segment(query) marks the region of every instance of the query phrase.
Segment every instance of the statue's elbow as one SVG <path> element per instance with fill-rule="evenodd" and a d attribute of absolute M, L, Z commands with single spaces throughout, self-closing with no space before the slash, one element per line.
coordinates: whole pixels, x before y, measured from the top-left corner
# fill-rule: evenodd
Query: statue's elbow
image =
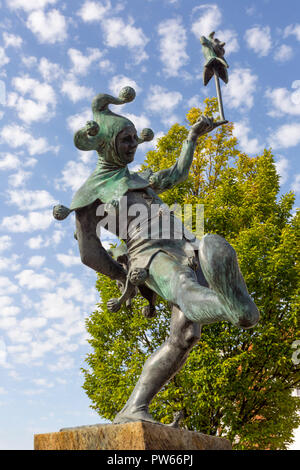
<path fill-rule="evenodd" d="M 179 184 L 185 182 L 187 180 L 189 172 L 188 174 L 188 172 L 184 172 L 180 174 L 179 173 L 176 184 Z"/>

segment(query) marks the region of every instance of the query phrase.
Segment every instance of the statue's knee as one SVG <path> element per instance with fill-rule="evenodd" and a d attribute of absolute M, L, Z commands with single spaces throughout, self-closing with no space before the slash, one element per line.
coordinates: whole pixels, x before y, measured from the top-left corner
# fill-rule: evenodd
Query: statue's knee
<path fill-rule="evenodd" d="M 184 291 L 187 286 L 186 285 L 186 278 L 185 273 L 181 273 L 179 272 L 177 276 L 177 284 L 176 289 L 178 293 L 178 289 L 183 289 Z"/>
<path fill-rule="evenodd" d="M 232 255 L 235 255 L 235 251 L 233 247 L 226 241 L 226 239 L 216 234 L 207 234 L 200 240 L 199 247 L 200 251 L 203 252 L 216 252 L 221 254 L 229 251 Z"/>
<path fill-rule="evenodd" d="M 246 313 L 242 316 L 240 317 L 238 325 L 241 328 L 246 329 L 254 327 L 258 322 L 259 320 L 259 313 L 257 309 L 255 308 L 252 309 L 252 310 Z"/>
<path fill-rule="evenodd" d="M 185 337 L 185 342 L 187 349 L 190 349 L 199 341 L 200 337 L 200 331 L 199 333 L 194 330 L 190 329 L 192 330 L 187 331 Z"/>
<path fill-rule="evenodd" d="M 176 335 L 172 335 L 169 339 L 170 342 L 178 347 L 179 347 L 185 352 L 189 351 L 199 340 L 200 338 L 200 332 L 196 331 L 196 329 L 192 327 L 184 331 L 179 331 Z"/>
<path fill-rule="evenodd" d="M 184 272 L 178 272 L 175 277 L 177 282 L 176 285 L 175 289 L 178 297 L 180 297 L 180 295 L 184 295 L 184 296 L 188 295 L 189 289 L 190 291 L 191 285 L 195 282 L 197 282 L 193 272 L 192 269 L 190 274 L 187 270 L 182 271 Z"/>

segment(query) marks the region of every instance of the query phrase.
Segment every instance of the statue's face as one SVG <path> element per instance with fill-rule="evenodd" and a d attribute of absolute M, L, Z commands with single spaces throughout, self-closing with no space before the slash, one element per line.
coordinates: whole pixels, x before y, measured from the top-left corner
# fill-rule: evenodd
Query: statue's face
<path fill-rule="evenodd" d="M 116 140 L 116 147 L 118 154 L 122 161 L 129 163 L 133 161 L 138 144 L 138 138 L 136 129 L 132 126 L 128 126 L 118 133 Z"/>

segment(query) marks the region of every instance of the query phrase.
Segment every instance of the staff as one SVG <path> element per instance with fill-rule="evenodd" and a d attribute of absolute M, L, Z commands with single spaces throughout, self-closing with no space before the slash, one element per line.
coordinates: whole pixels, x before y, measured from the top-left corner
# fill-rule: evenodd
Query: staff
<path fill-rule="evenodd" d="M 224 50 L 225 42 L 220 41 L 214 37 L 215 32 L 211 32 L 208 37 L 202 36 L 200 39 L 202 46 L 203 53 L 206 61 L 204 67 L 203 77 L 204 87 L 208 84 L 214 74 L 215 79 L 219 109 L 220 117 L 222 121 L 225 121 L 223 105 L 220 84 L 219 77 L 226 83 L 228 83 L 228 74 L 227 70 L 229 66 L 225 59 L 224 60 L 225 48 Z"/>

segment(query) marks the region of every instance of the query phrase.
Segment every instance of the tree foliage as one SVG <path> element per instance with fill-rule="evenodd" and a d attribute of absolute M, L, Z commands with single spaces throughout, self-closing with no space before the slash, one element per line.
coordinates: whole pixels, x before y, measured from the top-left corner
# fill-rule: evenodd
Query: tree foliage
<path fill-rule="evenodd" d="M 292 360 L 292 343 L 299 338 L 299 214 L 293 214 L 294 195 L 290 193 L 280 196 L 280 186 L 271 149 L 265 149 L 261 155 L 250 157 L 238 149 L 238 143 L 233 134 L 233 123 L 228 123 L 214 132 L 199 139 L 189 177 L 186 181 L 161 195 L 167 204 L 205 204 L 205 232 L 223 235 L 235 248 L 248 288 L 260 311 L 261 317 L 259 324 L 252 330 L 241 330 L 225 322 L 203 327 L 201 340 L 193 349 L 184 367 L 153 400 L 150 410 L 156 419 L 164 423 L 172 422 L 174 411 L 185 410 L 184 424 L 188 429 L 229 438 L 236 449 L 285 449 L 292 441 L 293 430 L 300 424 L 298 412 L 300 407 L 299 399 L 291 393 L 300 384 L 299 370 Z M 100 295 L 100 303 L 87 322 L 92 351 L 86 359 L 88 367 L 83 370 L 85 378 L 84 389 L 101 417 L 111 420 L 126 402 L 140 374 L 146 358 L 159 347 L 169 334 L 170 308 L 161 298 L 156 319 L 146 319 L 140 314 L 144 299 L 139 296 L 134 300 L 130 309 L 125 307 L 115 315 L 107 311 L 105 302 L 119 294 L 115 283 L 99 273 L 96 286 Z M 155 171 L 172 166 L 180 153 L 181 146 L 188 133 L 188 127 L 175 124 L 158 142 L 156 150 L 148 151 L 144 166 Z M 214 98 L 205 100 L 204 115 L 216 116 L 217 104 Z M 199 117 L 201 110 L 193 107 L 187 114 L 187 124 L 193 124 Z"/>

